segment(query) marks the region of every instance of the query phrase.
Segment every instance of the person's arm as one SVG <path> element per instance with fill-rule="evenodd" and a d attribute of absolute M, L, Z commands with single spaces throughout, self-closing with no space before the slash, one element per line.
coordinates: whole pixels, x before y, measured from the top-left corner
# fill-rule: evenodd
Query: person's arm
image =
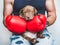
<path fill-rule="evenodd" d="M 53 24 L 55 22 L 56 18 L 56 8 L 55 10 L 54 0 L 46 0 L 46 4 L 47 16 L 47 21 L 49 26 Z"/>
<path fill-rule="evenodd" d="M 11 14 L 13 10 L 13 6 L 12 3 L 13 5 L 12 1 L 14 0 L 4 0 L 4 6 L 3 17 L 3 22 L 5 26 L 5 20 L 6 16 L 11 15 Z"/>

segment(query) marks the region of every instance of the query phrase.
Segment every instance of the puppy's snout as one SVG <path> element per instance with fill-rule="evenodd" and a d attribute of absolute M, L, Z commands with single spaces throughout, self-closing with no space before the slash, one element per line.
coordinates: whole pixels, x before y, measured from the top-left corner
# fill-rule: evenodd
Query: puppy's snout
<path fill-rule="evenodd" d="M 26 20 L 31 20 L 30 17 L 27 17 Z"/>
<path fill-rule="evenodd" d="M 34 18 L 32 17 L 28 17 L 28 20 L 32 20 Z"/>
<path fill-rule="evenodd" d="M 30 18 L 28 17 L 27 17 L 28 19 Z"/>
<path fill-rule="evenodd" d="M 29 18 L 32 19 L 34 18 L 34 15 L 33 15 Z"/>

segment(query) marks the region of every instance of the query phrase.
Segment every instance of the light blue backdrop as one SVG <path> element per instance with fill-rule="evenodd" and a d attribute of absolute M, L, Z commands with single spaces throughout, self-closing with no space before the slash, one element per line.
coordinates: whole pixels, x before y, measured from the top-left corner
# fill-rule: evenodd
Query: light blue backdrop
<path fill-rule="evenodd" d="M 49 31 L 50 32 L 51 32 L 55 40 L 54 45 L 60 45 L 60 0 L 55 0 L 56 12 L 57 18 L 55 22 L 52 26 L 48 27 Z M 11 32 L 8 31 L 4 26 L 2 22 L 3 22 L 3 0 L 0 0 L 0 45 L 9 45 L 9 40 L 10 42 L 9 37 L 11 36 Z"/>

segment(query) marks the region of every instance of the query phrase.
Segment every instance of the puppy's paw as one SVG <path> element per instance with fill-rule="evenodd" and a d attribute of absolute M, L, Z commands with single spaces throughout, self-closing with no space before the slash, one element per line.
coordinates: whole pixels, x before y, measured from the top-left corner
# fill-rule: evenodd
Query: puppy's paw
<path fill-rule="evenodd" d="M 46 37 L 42 34 L 38 35 L 39 38 L 44 38 Z"/>
<path fill-rule="evenodd" d="M 31 43 L 34 44 L 38 43 L 40 41 L 38 41 L 34 38 L 35 39 L 31 39 Z"/>

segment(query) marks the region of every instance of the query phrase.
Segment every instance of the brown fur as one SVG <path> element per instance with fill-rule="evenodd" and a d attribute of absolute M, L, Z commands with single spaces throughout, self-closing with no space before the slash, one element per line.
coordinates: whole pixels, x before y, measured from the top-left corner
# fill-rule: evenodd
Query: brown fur
<path fill-rule="evenodd" d="M 26 19 L 26 20 L 30 20 L 33 19 L 34 15 L 38 14 L 37 13 L 37 10 L 32 6 L 28 5 L 26 6 L 22 9 L 21 9 L 19 13 L 20 13 L 20 17 L 22 17 Z"/>

